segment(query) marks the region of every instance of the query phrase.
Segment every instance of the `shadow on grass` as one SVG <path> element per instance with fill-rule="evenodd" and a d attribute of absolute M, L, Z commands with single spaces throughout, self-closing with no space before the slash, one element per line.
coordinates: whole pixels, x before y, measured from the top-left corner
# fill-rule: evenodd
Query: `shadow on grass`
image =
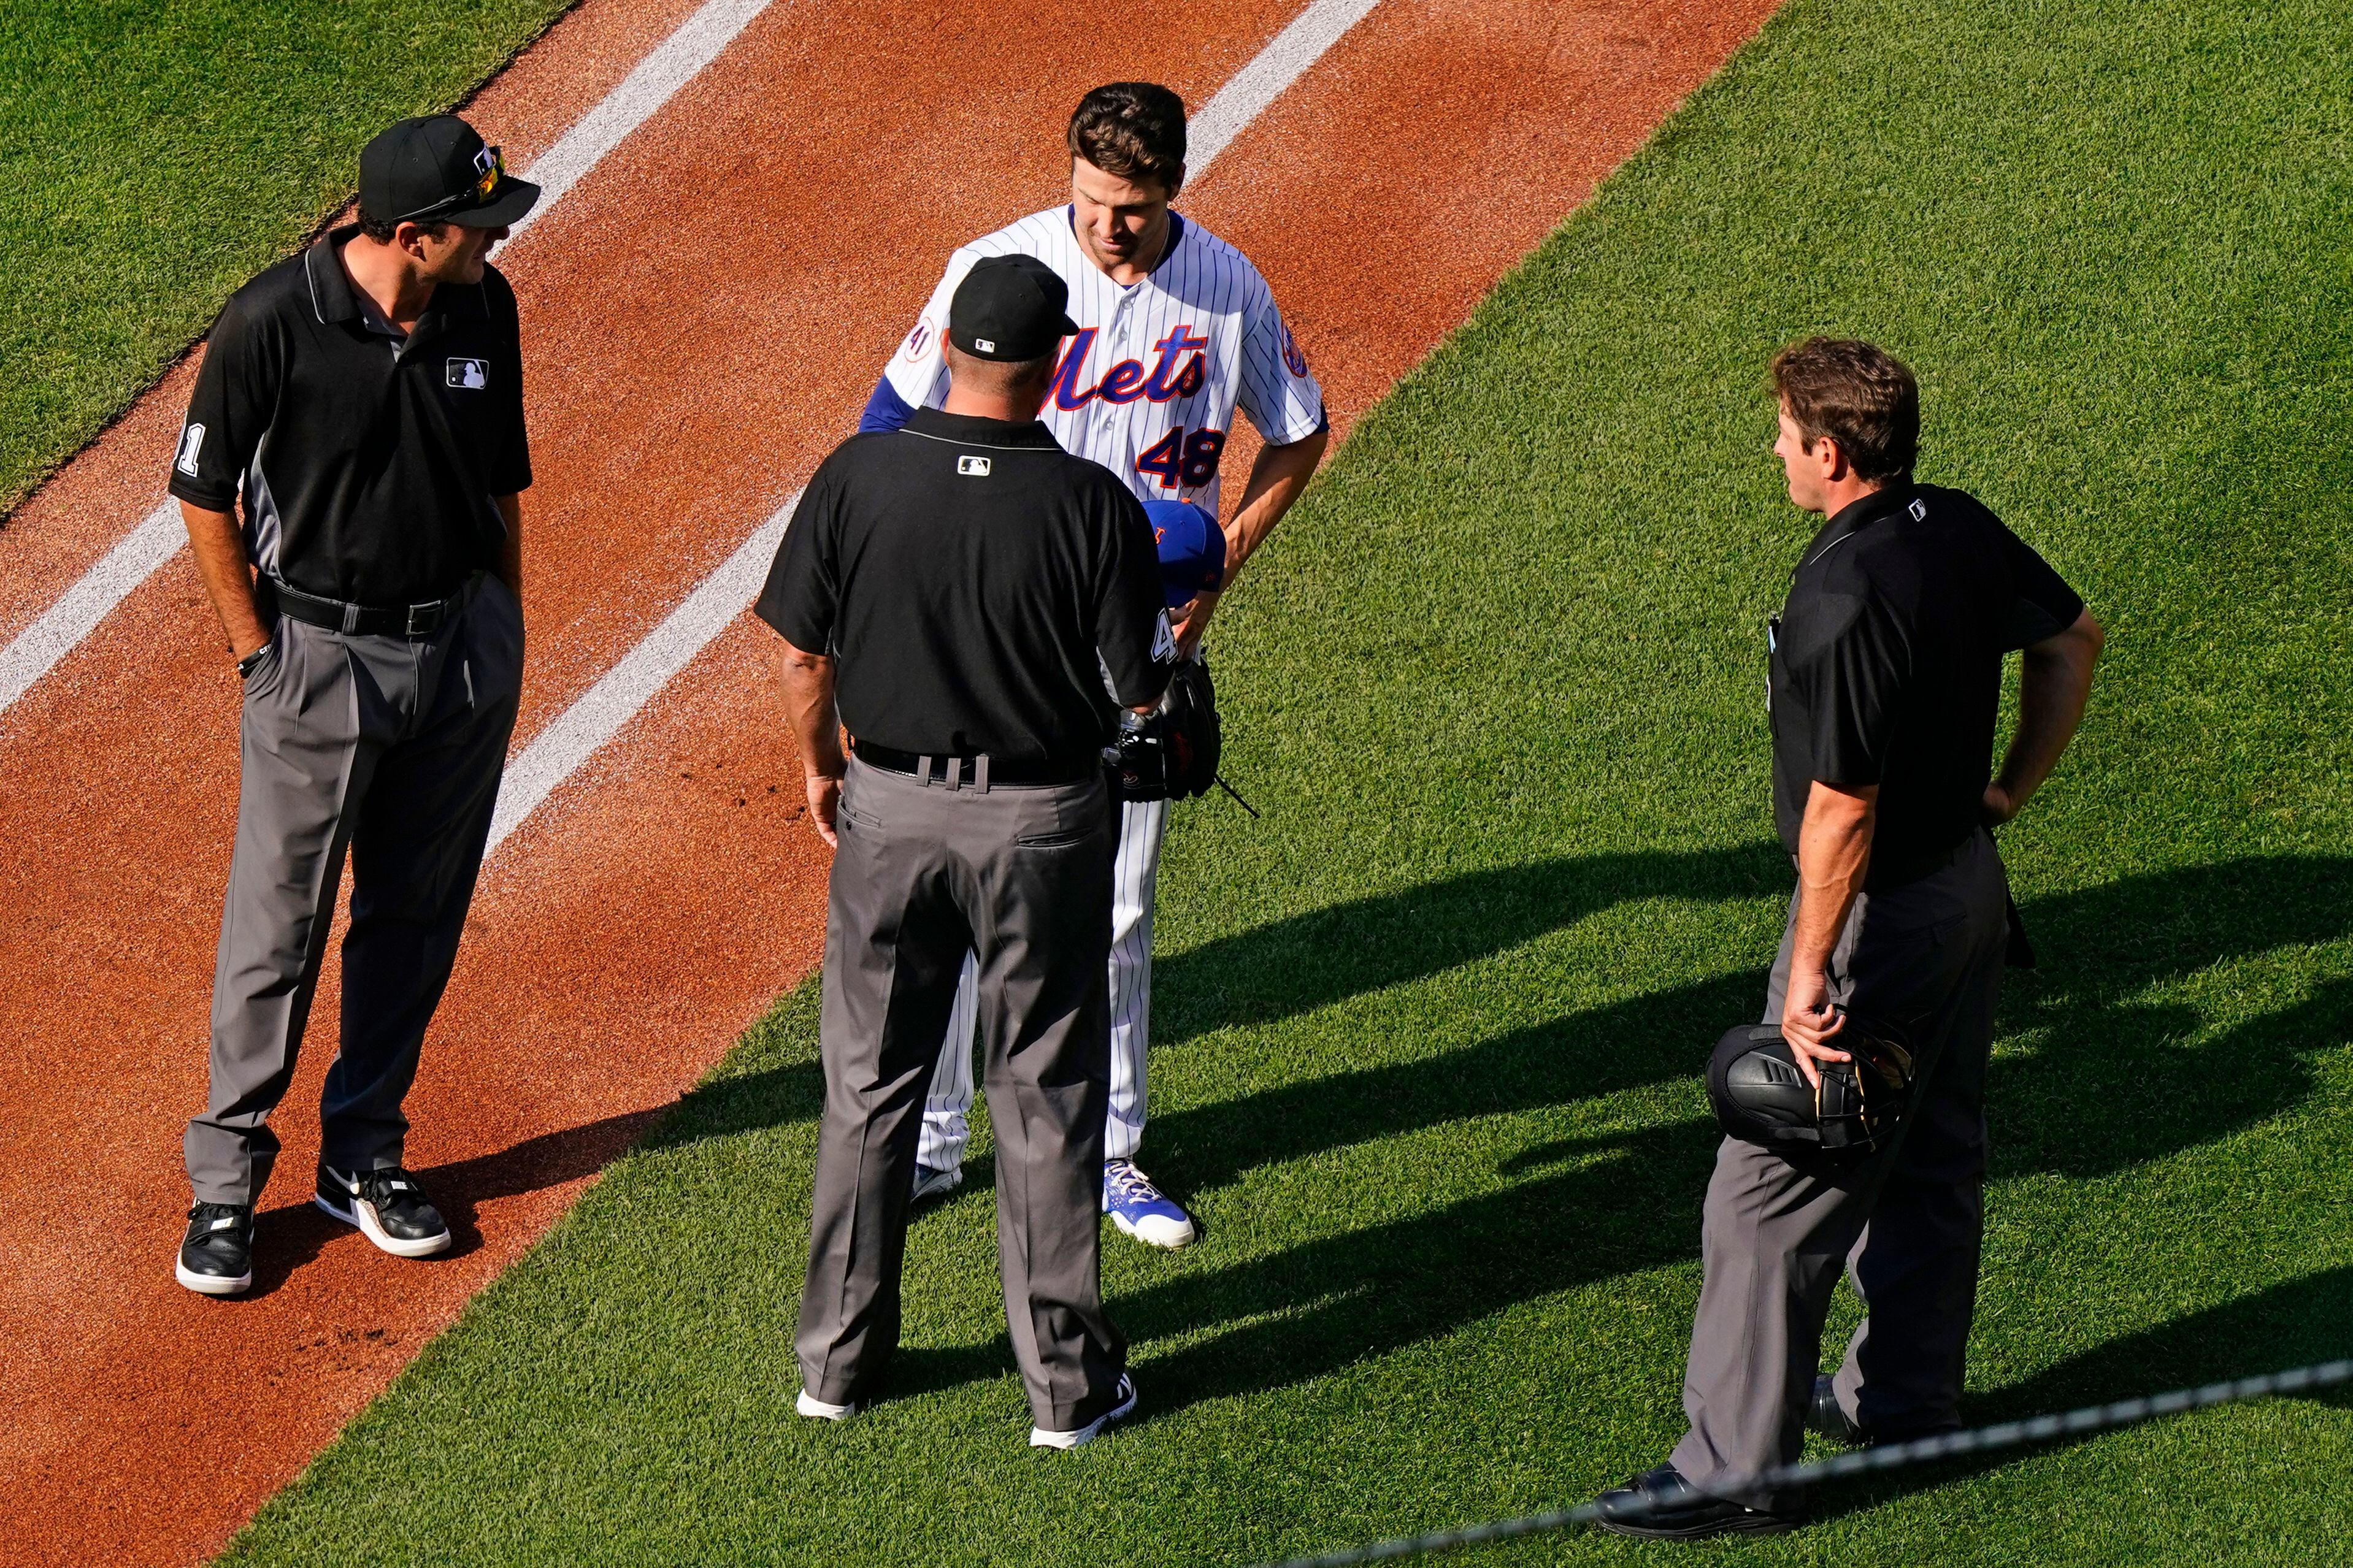
<path fill-rule="evenodd" d="M 1963 1415 L 1971 1426 L 1994 1424 L 2301 1367 L 2353 1355 L 2353 1267 L 2339 1267 L 2286 1281 L 2119 1338 L 2057 1363 L 2033 1377 L 1967 1400 Z M 1826 1488 L 1819 1516 L 1828 1518 L 1864 1510 L 1892 1499 L 1992 1470 L 2024 1452 L 2038 1452 L 2090 1440 L 2075 1436 L 2022 1450 L 2010 1450 L 1925 1465 L 1901 1475 Z M 2342 1408 L 2353 1407 L 2353 1389 L 2339 1387 L 2297 1397 Z"/>
<path fill-rule="evenodd" d="M 1685 853 L 1651 852 L 1552 859 L 1496 868 L 1323 909 L 1219 939 L 1155 965 L 1155 1046 L 1175 1045 L 1217 1027 L 1275 1022 L 1378 989 L 1416 981 L 1504 951 L 1617 904 L 1661 897 L 1707 901 L 1785 896 L 1792 879 L 1788 860 L 1777 843 L 1762 841 L 1734 847 Z"/>
<path fill-rule="evenodd" d="M 1197 1402 L 1309 1380 L 1440 1335 L 1519 1303 L 1633 1272 L 1679 1262 L 1695 1253 L 1702 1198 L 1718 1140 L 1713 1125 L 1691 1122 L 1549 1145 L 1542 1153 L 1551 1171 L 1511 1188 L 1303 1246 L 1230 1268 L 1176 1279 L 1118 1304 L 1120 1318 L 1140 1342 L 1195 1334 L 1222 1322 L 1240 1326 L 1149 1360 L 1155 1415 Z"/>
<path fill-rule="evenodd" d="M 1568 1104 L 1692 1075 L 1704 1068 L 1705 1050 L 1728 1024 L 1758 1011 L 1767 974 L 1758 968 L 1643 995 L 1508 1033 L 1439 1058 L 1391 1064 L 1281 1086 L 1240 1100 L 1199 1108 L 1152 1121 L 1155 1168 L 1194 1192 L 1228 1184 L 1248 1170 L 1454 1121 Z"/>
<path fill-rule="evenodd" d="M 702 1083 L 683 1096 L 642 1142 L 647 1151 L 673 1149 L 818 1119 L 823 1106 L 823 1076 L 819 1061 L 810 1058 L 728 1075 Z"/>
<path fill-rule="evenodd" d="M 2205 1384 L 2252 1376 L 2353 1356 L 2353 1266 L 2341 1266 L 2274 1285 L 2116 1339 L 2059 1363 L 2032 1377 L 1968 1400 L 1968 1416 L 1973 1424 L 2006 1421 Z M 2341 1388 L 2311 1396 L 2334 1405 L 2353 1404 L 2353 1389 Z"/>
<path fill-rule="evenodd" d="M 2001 1024 L 2030 1048 L 1996 1065 L 1990 1092 L 1997 1175 L 2025 1170 L 2100 1175 L 2219 1139 L 2295 1104 L 2311 1088 L 2310 1051 L 2353 1037 L 2353 978 L 2327 981 L 2294 1007 L 2249 1019 L 2195 1047 L 2182 1043 L 2204 1026 L 2199 1008 L 2144 994 L 2220 962 L 2353 935 L 2353 861 L 2336 857 L 2246 859 L 2136 878 L 2032 902 L 2025 913 L 2042 951 L 2042 968 L 2009 977 Z M 1153 1121 L 1155 1166 L 1193 1191 L 1224 1185 L 1251 1168 L 1460 1119 L 1556 1106 L 1699 1073 L 1720 1029 L 1762 1009 L 1762 968 L 1662 990 L 1517 1031 L 1443 1056 L 1300 1081 Z M 1787 860 L 1770 845 L 1719 854 L 1543 863 L 1352 904 L 1229 938 L 1163 966 L 1160 988 L 1198 1033 L 1211 998 L 1240 999 L 1250 1019 L 1276 1019 L 1343 998 L 1339 973 L 1367 952 L 1360 990 L 1398 983 L 1514 945 L 1618 900 L 1645 897 L 1745 898 L 1788 888 Z M 1550 919 L 1535 918 L 1544 895 L 1555 900 Z"/>
<path fill-rule="evenodd" d="M 2182 1000 L 2147 1000 L 2143 994 L 2222 962 L 2337 941 L 2353 933 L 2353 859 L 2337 857 L 2252 858 L 2138 877 L 2032 902 L 2024 912 L 2043 960 L 2040 969 L 2010 976 L 2001 1014 L 2004 1031 L 2025 1039 L 2028 1052 L 1998 1062 L 1989 1086 L 1994 1175 L 2042 1170 L 2076 1178 L 2106 1174 L 2227 1136 L 2295 1105 L 2312 1087 L 2311 1053 L 2353 1038 L 2353 977 L 2326 980 L 2295 1006 L 2249 1018 L 2197 1045 L 2184 1043 L 2205 1027 L 2202 1011 Z"/>
<path fill-rule="evenodd" d="M 2194 1047 L 2204 1015 L 2186 1003 L 2143 1000 L 2148 991 L 2223 961 L 2333 941 L 2353 932 L 2353 860 L 2274 857 L 2158 873 L 2036 901 L 2027 914 L 2045 950 L 2042 970 L 2013 977 L 2004 1026 L 2028 1036 L 2031 1049 L 1998 1065 L 1989 1093 L 1999 1173 L 2042 1169 L 2077 1179 L 2112 1173 L 2217 1140 L 2294 1107 L 2310 1091 L 2312 1053 L 2353 1038 L 2353 979 L 2328 979 L 2295 1005 L 2242 1022 Z M 1506 1171 L 1574 1163 L 1501 1193 L 1162 1286 L 1119 1306 L 1140 1342 L 1241 1324 L 1155 1363 L 1155 1407 L 1299 1381 L 1443 1333 L 1519 1301 L 1695 1256 L 1700 1203 L 1715 1139 L 1705 1124 L 1683 1124 L 1530 1152 Z M 1761 1005 L 1761 971 L 1651 993 L 1439 1057 L 1285 1086 L 1156 1123 L 1159 1164 L 1176 1180 L 1214 1185 L 1251 1168 L 1469 1116 L 1542 1108 L 1699 1072 L 1717 1030 Z M 1383 952 L 1378 934 L 1422 932 L 1407 952 L 1376 959 L 1370 985 L 1435 972 L 1440 955 L 1493 952 L 1620 897 L 1754 897 L 1768 859 L 1748 852 L 1540 866 L 1413 891 L 1237 936 L 1168 966 L 1173 981 L 1275 1017 L 1337 998 L 1350 955 Z M 1549 921 L 1536 917 L 1539 892 L 1561 900 Z"/>
<path fill-rule="evenodd" d="M 1998 1173 L 2043 1169 L 2078 1179 L 2114 1172 L 2218 1139 L 2295 1105 L 2311 1089 L 2309 1053 L 2353 1036 L 2353 980 L 2329 979 L 2291 1007 L 2246 1020 L 2194 1047 L 2204 1015 L 2186 1003 L 2146 1000 L 2148 991 L 2226 960 L 2332 941 L 2353 932 L 2353 860 L 2278 857 L 2158 873 L 2035 901 L 2026 911 L 2045 966 L 2011 981 L 2003 1023 L 2029 1049 L 1997 1065 L 1990 1093 Z M 1694 1121 L 1544 1146 L 1509 1162 L 1510 1189 L 1163 1284 L 1114 1304 L 1152 1369 L 1154 1410 L 1299 1382 L 1446 1333 L 1515 1303 L 1693 1257 L 1715 1133 Z M 1764 974 L 1757 970 L 1660 990 L 1437 1057 L 1286 1085 L 1155 1122 L 1155 1170 L 1191 1191 L 1229 1184 L 1247 1170 L 1462 1119 L 1557 1105 L 1697 1074 L 1719 1029 L 1761 1006 Z M 1162 965 L 1163 1016 L 1177 1040 L 1230 1023 L 1266 1023 L 1496 953 L 1615 902 L 1644 898 L 1746 899 L 1785 891 L 1789 874 L 1777 847 L 1551 862 L 1477 875 L 1337 907 L 1220 940 Z M 802 1063 L 722 1080 L 694 1091 L 649 1142 L 662 1147 L 816 1115 L 820 1100 L 815 1064 Z M 990 1344 L 903 1352 L 893 1384 L 907 1394 L 995 1375 L 1010 1363 L 1002 1337 Z M 1194 1342 L 1155 1357 L 1153 1341 Z"/>
<path fill-rule="evenodd" d="M 1703 1192 L 1717 1140 L 1713 1126 L 1685 1123 L 1550 1146 L 1546 1163 L 1564 1168 L 1511 1189 L 1338 1236 L 1226 1268 L 1181 1277 L 1113 1303 L 1115 1319 L 1138 1348 L 1139 1376 L 1148 1380 L 1150 1414 L 1162 1415 L 1205 1399 L 1251 1393 L 1308 1380 L 1436 1336 L 1524 1300 L 1686 1258 L 1694 1250 Z M 1001 1332 L 986 1344 L 901 1351 L 891 1382 L 894 1393 L 916 1394 L 1000 1374 L 1012 1367 L 1008 1340 Z M 1197 1335 L 1223 1324 L 1238 1325 L 1166 1354 L 1152 1354 L 1153 1342 Z"/>

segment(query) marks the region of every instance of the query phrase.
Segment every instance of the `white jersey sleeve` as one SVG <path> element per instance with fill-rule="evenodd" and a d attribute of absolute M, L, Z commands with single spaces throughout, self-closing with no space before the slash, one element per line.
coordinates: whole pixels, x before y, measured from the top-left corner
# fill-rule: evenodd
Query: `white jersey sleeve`
<path fill-rule="evenodd" d="M 974 246 L 957 248 L 921 316 L 886 367 L 883 378 L 909 408 L 941 405 L 949 386 L 949 373 L 943 346 L 954 291 L 986 252 Z"/>
<path fill-rule="evenodd" d="M 1244 327 L 1240 382 L 1235 394 L 1238 405 L 1268 445 L 1282 446 L 1300 441 L 1327 425 L 1323 395 L 1305 357 L 1284 321 L 1271 292 L 1262 283 Z"/>

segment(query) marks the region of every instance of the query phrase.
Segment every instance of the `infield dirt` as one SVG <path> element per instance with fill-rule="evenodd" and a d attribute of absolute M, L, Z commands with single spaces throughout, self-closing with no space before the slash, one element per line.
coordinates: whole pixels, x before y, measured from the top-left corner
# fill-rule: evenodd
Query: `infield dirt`
<path fill-rule="evenodd" d="M 577 1195 L 581 1186 L 818 958 L 826 868 L 765 686 L 764 637 L 739 620 L 522 828 L 487 868 L 458 974 L 427 1042 L 409 1154 L 459 1234 L 452 1254 L 422 1265 L 388 1259 L 311 1211 L 304 1184 L 338 995 L 331 962 L 303 1067 L 279 1121 L 289 1151 L 261 1219 L 256 1291 L 232 1303 L 189 1297 L 167 1270 L 185 1197 L 178 1130 L 202 1099 L 211 956 L 234 812 L 237 685 L 185 556 L 162 570 L 0 721 L 0 894 L 13 912 L 0 936 L 0 1028 L 15 1042 L 0 1088 L 22 1156 L 0 1168 L 0 1207 L 11 1215 L 0 1359 L 14 1417 L 0 1447 L 12 1547 L 30 1563 L 189 1563 L 207 1556 Z M 531 660 L 518 747 L 561 712 L 790 493 L 844 432 L 954 245 L 1061 196 L 1061 121 L 1086 85 L 1149 70 L 1199 104 L 1291 19 L 1289 5 L 1161 5 L 1132 33 L 1113 5 L 977 19 L 942 3 L 902 11 L 888 32 L 847 3 L 773 7 L 502 258 L 523 302 L 537 484 L 527 499 Z M 1394 1 L 1377 9 L 1240 137 L 1180 206 L 1259 262 L 1317 367 L 1341 433 L 1765 19 L 1765 0 L 1651 6 L 1621 0 L 1532 18 L 1498 0 Z M 9 531 L 0 636 L 13 634 L 153 505 L 190 373 L 185 366 L 29 506 Z M 545 146 L 689 8 L 591 0 L 481 95 L 470 112 L 513 153 Z M 1186 39 L 1145 60 L 1125 38 Z"/>

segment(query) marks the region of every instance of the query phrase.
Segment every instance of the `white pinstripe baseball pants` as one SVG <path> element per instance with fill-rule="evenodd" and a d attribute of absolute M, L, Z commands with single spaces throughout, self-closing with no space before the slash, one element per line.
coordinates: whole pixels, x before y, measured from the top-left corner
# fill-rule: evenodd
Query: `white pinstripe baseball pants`
<path fill-rule="evenodd" d="M 1109 967 L 1112 1021 L 1109 1095 L 1104 1142 L 1104 1159 L 1134 1158 L 1146 1121 L 1146 1047 L 1149 1031 L 1152 932 L 1158 860 L 1171 801 L 1124 802 L 1114 874 L 1113 942 Z M 973 1068 L 976 1036 L 976 978 L 973 957 L 967 952 L 939 1058 L 927 1097 L 917 1157 L 923 1166 L 944 1170 L 961 1164 L 969 1141 L 969 1114 L 975 1097 Z"/>

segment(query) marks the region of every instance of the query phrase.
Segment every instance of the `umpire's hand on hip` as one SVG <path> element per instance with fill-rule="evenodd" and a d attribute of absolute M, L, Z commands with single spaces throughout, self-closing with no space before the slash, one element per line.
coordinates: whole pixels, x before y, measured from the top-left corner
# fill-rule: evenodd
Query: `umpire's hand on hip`
<path fill-rule="evenodd" d="M 787 720 L 796 737 L 804 763 L 806 796 L 812 824 L 828 847 L 838 847 L 837 820 L 841 784 L 847 763 L 835 700 L 836 662 L 828 656 L 806 652 L 780 638 L 777 645 L 778 671 Z"/>

